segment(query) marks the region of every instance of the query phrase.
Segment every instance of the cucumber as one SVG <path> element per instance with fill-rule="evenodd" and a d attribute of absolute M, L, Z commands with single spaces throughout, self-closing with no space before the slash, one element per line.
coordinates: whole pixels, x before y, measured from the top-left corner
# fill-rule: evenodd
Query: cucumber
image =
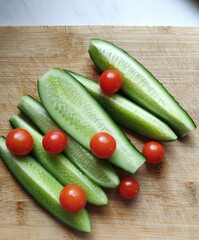
<path fill-rule="evenodd" d="M 157 141 L 173 141 L 177 139 L 176 134 L 163 122 L 150 113 L 145 110 L 138 105 L 130 101 L 124 97 L 118 94 L 114 94 L 110 95 L 104 94 L 101 90 L 99 84 L 91 80 L 73 72 L 67 71 L 70 74 L 77 79 L 80 83 L 84 85 L 88 91 L 101 105 L 110 115 L 114 120 L 123 126 L 141 135 Z"/>
<path fill-rule="evenodd" d="M 99 185 L 104 187 L 111 188 L 117 187 L 119 183 L 119 178 L 116 172 L 112 166 L 107 161 L 100 159 L 96 157 L 89 151 L 72 138 L 71 136 L 67 135 L 67 147 L 62 153 L 77 167 L 88 177 L 93 181 Z M 30 96 L 22 96 L 18 107 L 24 114 L 30 118 L 33 122 L 41 131 L 44 134 L 51 130 L 59 130 L 63 131 L 59 127 L 52 119 L 47 112 L 40 102 Z"/>
<path fill-rule="evenodd" d="M 29 124 L 21 117 L 18 115 L 13 115 L 10 120 L 10 123 L 16 128 L 21 128 L 27 130 L 32 136 L 34 141 L 34 145 L 33 150 L 31 153 L 44 168 L 64 186 L 70 184 L 75 184 L 83 188 L 86 193 L 88 202 L 97 205 L 104 205 L 108 203 L 107 197 L 103 190 L 96 184 L 91 181 L 78 169 L 62 154 L 50 154 L 45 151 L 42 145 L 43 136 L 38 132 Z"/>
<path fill-rule="evenodd" d="M 110 134 L 115 138 L 117 145 L 115 152 L 108 160 L 112 163 L 132 173 L 133 173 L 145 162 L 145 158 L 130 142 L 125 135 L 113 121 L 105 111 L 88 92 L 82 84 L 81 84 L 74 78 L 63 70 L 59 69 L 51 69 L 38 80 L 38 91 L 42 102 L 47 111 L 56 122 L 60 126 L 81 144 L 85 147 L 90 150 L 90 140 L 95 133 L 100 132 L 106 132 Z"/>
<path fill-rule="evenodd" d="M 10 153 L 6 146 L 4 137 L 0 137 L 0 156 L 12 174 L 15 178 L 30 195 L 43 207 L 50 213 L 59 220 L 69 226 L 79 231 L 86 232 L 91 232 L 92 228 L 90 218 L 88 212 L 84 209 L 77 213 L 73 214 L 66 211 L 61 205 L 59 201 L 59 194 L 63 187 L 57 180 L 53 177 L 33 158 L 29 155 L 23 156 L 16 156 Z"/>
<path fill-rule="evenodd" d="M 108 69 L 113 69 L 117 71 L 121 74 L 122 78 L 122 86 L 121 90 L 127 95 L 134 101 L 138 104 L 152 113 L 164 121 L 174 130 L 179 137 L 182 137 L 186 135 L 191 131 L 197 127 L 186 111 L 182 109 L 182 108 L 155 77 L 137 61 L 126 52 L 121 49 L 110 42 L 98 39 L 92 39 L 90 43 L 89 49 L 89 53 L 91 58 L 94 63 L 102 72 Z"/>

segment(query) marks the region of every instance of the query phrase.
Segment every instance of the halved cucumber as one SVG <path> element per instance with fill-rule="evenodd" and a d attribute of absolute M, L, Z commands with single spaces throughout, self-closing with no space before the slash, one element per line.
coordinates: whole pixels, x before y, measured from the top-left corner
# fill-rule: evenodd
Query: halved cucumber
<path fill-rule="evenodd" d="M 42 206 L 51 214 L 62 222 L 75 229 L 79 231 L 86 232 L 91 232 L 92 228 L 90 218 L 88 213 L 85 208 L 79 212 L 74 214 L 68 212 L 60 205 L 59 198 L 60 193 L 63 187 L 57 180 L 53 177 L 33 158 L 29 155 L 23 156 L 16 156 L 10 153 L 6 146 L 4 137 L 0 137 L 0 156 L 12 174 L 15 178 L 30 195 Z"/>
<path fill-rule="evenodd" d="M 63 153 L 66 157 L 88 177 L 93 181 L 99 185 L 104 187 L 111 188 L 118 186 L 119 182 L 119 178 L 116 172 L 112 166 L 107 161 L 100 159 L 96 157 L 89 151 L 81 145 L 75 140 L 67 134 L 67 146 Z M 24 114 L 30 118 L 33 122 L 41 131 L 44 134 L 51 130 L 59 130 L 63 131 L 59 127 L 52 119 L 47 112 L 40 102 L 30 96 L 22 96 L 18 107 Z"/>
<path fill-rule="evenodd" d="M 84 85 L 89 92 L 102 106 L 110 115 L 114 120 L 122 125 L 127 128 L 141 135 L 157 141 L 173 141 L 177 139 L 176 134 L 163 122 L 150 113 L 145 110 L 138 105 L 130 101 L 124 97 L 118 94 L 114 94 L 110 95 L 104 94 L 101 90 L 99 84 L 91 80 L 73 72 L 67 71 L 70 74 L 77 79 L 80 83 Z"/>
<path fill-rule="evenodd" d="M 90 141 L 93 135 L 99 132 L 106 132 L 110 134 L 115 138 L 117 145 L 116 151 L 109 159 L 110 162 L 132 173 L 133 173 L 145 162 L 145 157 L 132 145 L 125 135 L 113 121 L 100 105 L 95 100 L 88 92 L 82 84 L 81 84 L 74 78 L 63 70 L 57 69 L 51 69 L 38 80 L 38 91 L 42 102 L 44 106 L 53 119 L 67 132 L 80 143 L 88 149 L 90 150 Z"/>
<path fill-rule="evenodd" d="M 178 102 L 174 99 L 157 79 L 137 61 L 126 52 L 121 49 L 113 44 L 109 42 L 103 40 L 97 39 L 92 39 L 90 43 L 89 50 L 90 56 L 94 63 L 102 72 L 108 69 L 113 69 L 117 71 L 121 74 L 122 78 L 122 89 L 130 98 L 141 106 L 148 110 L 164 121 L 175 131 L 178 136 L 183 137 L 191 131 L 197 127 L 186 111 L 181 108 Z"/>
<path fill-rule="evenodd" d="M 21 128 L 26 130 L 32 135 L 34 142 L 34 147 L 31 153 L 45 169 L 57 179 L 62 185 L 75 184 L 83 188 L 86 193 L 88 202 L 97 205 L 104 205 L 108 203 L 108 199 L 106 195 L 102 189 L 98 185 L 94 183 L 90 180 L 69 161 L 64 155 L 60 154 L 50 154 L 45 151 L 42 145 L 43 136 L 38 132 L 29 124 L 21 117 L 18 115 L 13 115 L 10 120 L 11 124 L 16 128 Z"/>

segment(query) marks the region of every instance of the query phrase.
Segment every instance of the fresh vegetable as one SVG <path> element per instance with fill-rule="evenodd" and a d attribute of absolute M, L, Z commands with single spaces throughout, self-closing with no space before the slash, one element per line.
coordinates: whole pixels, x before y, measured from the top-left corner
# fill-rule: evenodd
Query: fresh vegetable
<path fill-rule="evenodd" d="M 110 162 L 132 173 L 133 173 L 145 162 L 145 158 L 130 142 L 125 135 L 102 108 L 91 96 L 83 86 L 74 78 L 63 70 L 57 69 L 52 69 L 38 79 L 38 89 L 41 101 L 46 109 L 54 120 L 66 131 L 80 143 L 88 149 L 90 150 L 90 141 L 93 135 L 98 132 L 106 132 L 113 136 L 117 143 L 117 147 L 113 155 L 109 159 Z"/>
<path fill-rule="evenodd" d="M 62 206 L 65 210 L 72 213 L 76 213 L 80 211 L 85 207 L 87 200 L 86 194 L 84 190 L 80 187 L 76 185 L 71 184 L 66 186 L 61 191 L 59 199 Z"/>
<path fill-rule="evenodd" d="M 164 121 L 175 131 L 178 136 L 183 137 L 191 131 L 197 127 L 186 111 L 181 108 L 179 104 L 175 100 L 168 92 L 158 80 L 137 61 L 126 52 L 121 49 L 115 45 L 109 42 L 103 40 L 97 39 L 92 39 L 90 43 L 89 50 L 90 56 L 94 63 L 102 72 L 108 69 L 113 69 L 120 73 L 122 80 L 122 85 L 121 90 L 127 95 L 134 101 L 144 108 L 148 110 Z"/>
<path fill-rule="evenodd" d="M 126 179 L 122 179 L 119 185 L 119 191 L 121 196 L 128 199 L 134 198 L 138 195 L 139 191 L 140 188 L 138 183 L 135 179 L 131 178 L 124 178 Z"/>
<path fill-rule="evenodd" d="M 80 83 L 84 85 L 89 92 L 102 106 L 110 115 L 115 121 L 127 128 L 141 135 L 157 141 L 173 141 L 177 139 L 176 134 L 163 122 L 156 117 L 139 106 L 126 98 L 118 94 L 108 95 L 102 93 L 98 84 L 91 80 L 73 72 L 67 71 L 70 74 L 77 79 Z"/>
<path fill-rule="evenodd" d="M 6 145 L 7 147 L 13 154 L 18 155 L 25 155 L 29 153 L 33 149 L 34 143 L 32 136 L 26 130 L 18 128 L 19 129 L 14 129 L 8 133 L 7 137 L 6 138 Z"/>
<path fill-rule="evenodd" d="M 143 148 L 142 151 L 143 155 L 146 157 L 148 163 L 155 164 L 157 164 L 161 162 L 165 155 L 165 151 L 163 147 L 160 143 L 152 141 L 147 143 L 146 143 Z"/>
<path fill-rule="evenodd" d="M 91 139 L 90 144 L 90 148 L 93 154 L 98 157 L 104 159 L 111 157 L 115 151 L 116 147 L 116 142 L 114 138 L 109 134 L 104 132 L 98 132 L 100 133 L 96 133 Z"/>
<path fill-rule="evenodd" d="M 73 228 L 80 231 L 85 232 L 91 232 L 92 228 L 90 218 L 88 212 L 84 209 L 77 213 L 73 214 L 66 212 L 64 208 L 60 205 L 59 198 L 60 193 L 63 187 L 57 180 L 53 177 L 33 158 L 29 155 L 25 156 L 15 156 L 8 150 L 6 146 L 4 137 L 0 137 L 0 156 L 12 174 L 15 178 L 22 186 L 35 200 L 55 217 L 64 223 Z"/>
<path fill-rule="evenodd" d="M 96 157 L 89 151 L 81 145 L 75 140 L 67 134 L 67 144 L 66 148 L 62 153 L 88 177 L 96 183 L 104 187 L 114 188 L 119 185 L 119 178 L 117 174 L 111 165 L 107 161 L 100 159 Z M 41 131 L 44 134 L 51 130 L 61 130 L 55 122 L 51 118 L 42 105 L 38 101 L 33 98 L 29 96 L 23 96 L 20 101 L 18 108 L 27 116 L 28 116 Z"/>
<path fill-rule="evenodd" d="M 108 203 L 108 199 L 106 195 L 102 189 L 98 185 L 94 183 L 90 180 L 69 161 L 64 155 L 60 154 L 53 155 L 46 152 L 42 145 L 42 135 L 38 132 L 21 117 L 18 115 L 13 115 L 10 120 L 11 124 L 15 127 L 19 127 L 27 130 L 32 136 L 34 140 L 34 147 L 32 153 L 33 155 L 43 167 L 63 185 L 65 186 L 69 184 L 75 184 L 83 188 L 86 193 L 88 201 L 89 202 L 96 205 L 104 205 Z"/>
<path fill-rule="evenodd" d="M 57 154 L 63 151 L 65 148 L 67 144 L 67 139 L 63 132 L 62 132 L 58 130 L 52 130 L 48 132 L 44 135 L 42 142 L 44 149 L 48 152 L 52 154 Z"/>
<path fill-rule="evenodd" d="M 116 92 L 121 88 L 122 84 L 122 79 L 120 75 L 117 71 L 113 70 L 109 69 L 111 70 L 107 70 L 101 74 L 99 81 L 100 88 L 101 88 L 104 93 L 108 94 L 112 94 Z"/>

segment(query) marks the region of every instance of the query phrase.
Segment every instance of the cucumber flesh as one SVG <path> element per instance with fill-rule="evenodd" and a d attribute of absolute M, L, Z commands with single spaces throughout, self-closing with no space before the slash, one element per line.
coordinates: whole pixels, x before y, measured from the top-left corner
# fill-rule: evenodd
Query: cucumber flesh
<path fill-rule="evenodd" d="M 122 78 L 122 86 L 121 90 L 127 95 L 134 101 L 141 106 L 151 112 L 164 121 L 174 130 L 179 137 L 183 137 L 191 131 L 196 128 L 196 125 L 184 109 L 182 109 L 178 102 L 174 99 L 157 79 L 137 61 L 126 52 L 121 49 L 113 44 L 109 42 L 103 40 L 97 39 L 92 39 L 90 43 L 89 49 L 89 53 L 91 58 L 94 63 L 102 72 L 108 69 L 113 69 L 117 71 L 121 74 Z"/>
<path fill-rule="evenodd" d="M 105 160 L 99 159 L 96 157 L 89 151 L 77 142 L 77 141 L 67 134 L 67 147 L 62 153 L 77 167 L 88 177 L 93 181 L 99 185 L 104 187 L 111 188 L 118 186 L 119 182 L 119 178 L 116 172 L 112 166 Z M 18 107 L 24 114 L 30 118 L 33 122 L 41 131 L 44 134 L 51 130 L 59 130 L 63 131 L 52 119 L 40 102 L 30 96 L 22 96 Z"/>
<path fill-rule="evenodd" d="M 104 94 L 101 90 L 99 84 L 91 80 L 73 72 L 67 70 L 67 72 L 77 79 L 80 83 L 84 85 L 88 91 L 101 105 L 110 115 L 115 121 L 127 128 L 141 135 L 157 141 L 173 141 L 177 139 L 176 135 L 168 126 L 168 125 L 163 122 L 153 115 L 142 108 L 138 105 L 130 101 L 124 97 L 118 94 L 114 94 L 110 95 Z"/>
<path fill-rule="evenodd" d="M 30 195 L 42 206 L 50 213 L 59 220 L 69 226 L 79 231 L 86 232 L 91 232 L 92 228 L 90 218 L 88 213 L 85 208 L 79 212 L 74 214 L 66 211 L 60 204 L 59 199 L 60 191 L 62 190 L 63 186 L 53 177 L 33 158 L 29 155 L 23 156 L 16 156 L 10 153 L 6 146 L 4 137 L 0 137 L 0 156 L 12 174 L 15 178 Z"/>
<path fill-rule="evenodd" d="M 113 121 L 100 105 L 95 100 L 82 85 L 74 78 L 63 70 L 59 69 L 51 69 L 38 80 L 38 91 L 42 102 L 44 106 L 53 119 L 57 122 L 58 125 L 67 132 L 81 144 L 90 150 L 90 140 L 95 133 L 100 132 L 106 132 L 110 134 L 115 138 L 117 145 L 115 152 L 108 160 L 112 163 L 132 173 L 133 173 L 145 162 L 145 158 L 130 142 L 125 135 Z"/>
<path fill-rule="evenodd" d="M 43 167 L 59 181 L 62 185 L 75 184 L 83 188 L 86 193 L 88 202 L 97 205 L 104 205 L 108 203 L 108 199 L 106 195 L 102 189 L 98 185 L 94 183 L 90 180 L 78 169 L 62 154 L 50 154 L 45 151 L 42 145 L 43 136 L 38 132 L 29 124 L 21 117 L 18 115 L 13 115 L 10 120 L 11 124 L 16 128 L 21 128 L 26 130 L 32 135 L 34 142 L 34 147 L 31 153 Z"/>

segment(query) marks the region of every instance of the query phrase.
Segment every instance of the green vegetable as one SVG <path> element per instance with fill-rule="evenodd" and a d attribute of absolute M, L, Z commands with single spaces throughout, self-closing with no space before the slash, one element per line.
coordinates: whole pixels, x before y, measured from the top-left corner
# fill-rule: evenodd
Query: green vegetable
<path fill-rule="evenodd" d="M 102 106 L 110 115 L 115 121 L 127 128 L 141 135 L 157 141 L 173 141 L 177 139 L 176 134 L 163 122 L 150 113 L 145 110 L 136 104 L 130 101 L 124 97 L 118 94 L 114 94 L 110 95 L 104 94 L 101 90 L 99 84 L 91 80 L 73 72 L 67 71 L 70 74 L 77 79 L 80 83 L 84 85 L 89 92 Z"/>
<path fill-rule="evenodd" d="M 93 181 L 99 185 L 104 187 L 111 188 L 118 186 L 119 182 L 119 178 L 116 172 L 110 164 L 105 160 L 99 159 L 96 157 L 89 151 L 81 145 L 69 135 L 67 135 L 67 147 L 62 153 L 77 167 L 88 177 Z M 18 108 L 27 116 L 28 116 L 41 131 L 44 134 L 51 130 L 61 130 L 58 125 L 54 122 L 40 102 L 29 96 L 22 96 Z"/>
<path fill-rule="evenodd" d="M 64 155 L 60 154 L 50 154 L 45 151 L 42 145 L 42 140 L 43 136 L 38 132 L 21 117 L 18 115 L 13 115 L 10 120 L 11 124 L 16 128 L 21 128 L 26 130 L 32 135 L 34 142 L 34 146 L 32 154 L 44 168 L 58 180 L 62 185 L 75 184 L 83 188 L 86 193 L 88 202 L 97 205 L 104 205 L 108 203 L 107 197 L 103 190 L 96 184 L 91 181 L 68 160 Z"/>
<path fill-rule="evenodd" d="M 63 70 L 57 69 L 51 69 L 38 80 L 38 91 L 42 102 L 44 106 L 53 119 L 67 132 L 81 144 L 90 150 L 90 140 L 95 133 L 100 132 L 107 132 L 115 138 L 117 145 L 115 153 L 109 158 L 110 162 L 132 173 L 133 173 L 145 162 L 145 158 L 138 150 L 137 151 L 124 134 L 103 109 L 79 82 L 69 74 Z"/>
<path fill-rule="evenodd" d="M 4 137 L 0 137 L 0 156 L 12 174 L 15 178 L 22 186 L 35 200 L 55 217 L 62 222 L 75 229 L 84 232 L 91 232 L 92 228 L 90 218 L 88 212 L 84 209 L 77 213 L 73 214 L 66 212 L 64 208 L 60 205 L 59 198 L 60 191 L 62 190 L 63 186 L 53 177 L 33 158 L 29 155 L 23 156 L 16 156 L 10 153 L 6 146 Z"/>
<path fill-rule="evenodd" d="M 121 74 L 122 78 L 122 91 L 138 104 L 151 112 L 164 121 L 175 131 L 178 136 L 183 137 L 191 131 L 196 128 L 196 126 L 193 121 L 190 117 L 185 110 L 183 110 L 180 106 L 157 79 L 148 71 L 137 61 L 126 52 L 121 49 L 113 44 L 109 42 L 103 40 L 97 39 L 92 39 L 90 43 L 89 50 L 89 54 L 94 63 L 102 72 L 108 69 L 113 69 L 117 71 Z"/>

